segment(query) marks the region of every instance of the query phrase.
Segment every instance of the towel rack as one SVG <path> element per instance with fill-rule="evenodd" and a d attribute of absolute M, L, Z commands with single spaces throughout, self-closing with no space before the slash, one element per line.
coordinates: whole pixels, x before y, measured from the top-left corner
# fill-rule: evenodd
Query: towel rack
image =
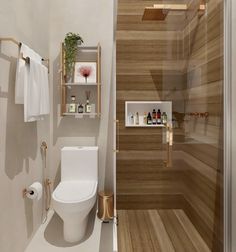
<path fill-rule="evenodd" d="M 19 47 L 21 47 L 22 43 L 14 39 L 14 38 L 7 37 L 5 38 L 0 38 L 0 42 L 4 41 L 11 42 L 15 44 Z M 28 57 L 24 58 L 22 54 L 21 57 L 21 58 L 27 62 L 25 63 L 30 63 L 30 58 Z M 48 63 L 48 68 L 49 66 L 49 59 L 46 59 L 42 58 L 43 63 L 44 62 L 48 62 L 47 65 Z"/>

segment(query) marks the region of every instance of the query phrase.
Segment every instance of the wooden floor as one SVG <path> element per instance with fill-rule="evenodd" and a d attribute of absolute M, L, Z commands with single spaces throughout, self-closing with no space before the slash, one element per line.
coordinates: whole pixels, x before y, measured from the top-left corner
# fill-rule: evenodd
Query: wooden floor
<path fill-rule="evenodd" d="M 178 209 L 176 210 L 118 210 L 119 225 L 118 226 L 118 251 L 121 252 L 211 252 L 183 210 Z"/>

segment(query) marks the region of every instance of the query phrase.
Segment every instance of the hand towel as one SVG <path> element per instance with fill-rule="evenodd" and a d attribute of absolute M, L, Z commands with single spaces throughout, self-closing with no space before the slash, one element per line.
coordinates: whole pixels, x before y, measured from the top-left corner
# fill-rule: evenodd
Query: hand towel
<path fill-rule="evenodd" d="M 48 68 L 43 65 L 41 65 L 40 70 L 41 78 L 40 76 L 40 80 L 41 86 L 40 84 L 41 89 L 40 104 L 40 115 L 46 115 L 50 113 L 49 93 L 49 85 L 48 72 Z"/>
<path fill-rule="evenodd" d="M 49 114 L 49 96 L 48 75 L 48 71 L 46 67 L 33 59 L 30 60 L 29 80 L 25 87 L 24 94 L 24 118 L 25 122 L 31 122 L 39 120 L 43 120 L 43 116 L 47 114 Z"/>
<path fill-rule="evenodd" d="M 22 54 L 24 58 L 28 57 L 31 59 L 33 59 L 38 62 L 41 62 L 41 57 L 26 45 L 22 43 L 20 47 L 19 52 L 17 64 L 16 76 L 15 87 L 15 104 L 24 104 L 24 93 L 25 85 L 27 85 L 29 77 L 29 66 L 22 58 Z"/>
<path fill-rule="evenodd" d="M 30 50 L 26 45 L 22 44 L 19 50 L 19 52 L 17 64 L 16 74 L 15 91 L 15 103 L 18 104 L 23 104 L 24 102 L 24 88 L 25 84 L 28 80 L 29 69 L 26 63 L 21 57 L 22 53 L 24 55 L 28 55 Z"/>

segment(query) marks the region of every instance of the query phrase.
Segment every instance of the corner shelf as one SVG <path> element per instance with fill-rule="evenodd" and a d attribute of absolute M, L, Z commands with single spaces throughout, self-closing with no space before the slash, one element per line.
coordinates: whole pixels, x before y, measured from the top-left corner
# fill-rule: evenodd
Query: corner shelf
<path fill-rule="evenodd" d="M 97 64 L 96 75 L 97 73 L 97 82 L 95 83 L 66 82 L 65 53 L 64 47 L 64 43 L 61 43 L 60 64 L 60 68 L 61 76 L 60 80 L 61 84 L 61 116 L 73 116 L 76 118 L 83 118 L 84 116 L 92 118 L 100 118 L 101 114 L 101 47 L 99 43 L 97 46 L 78 46 L 78 52 L 76 58 L 76 62 L 96 62 Z M 90 89 L 91 93 L 91 97 L 90 103 L 95 105 L 95 113 L 69 113 L 67 110 L 67 104 L 69 103 L 69 99 L 70 95 L 76 95 L 76 98 L 79 98 L 80 103 L 85 104 L 86 100 L 85 95 L 86 88 Z M 76 99 L 76 103 L 79 100 Z"/>
<path fill-rule="evenodd" d="M 145 112 L 148 113 L 148 112 L 152 113 L 153 109 L 157 110 L 158 109 L 162 110 L 160 111 L 162 112 L 166 112 L 167 114 L 167 124 L 171 125 L 172 123 L 172 102 L 170 101 L 126 101 L 125 104 L 125 127 L 131 127 L 150 128 L 164 128 L 167 126 L 163 124 L 157 124 L 147 125 L 142 123 L 138 125 L 132 124 L 132 126 L 129 122 L 129 114 L 131 113 L 134 115 L 137 111 L 139 114 L 139 122 L 143 122 L 143 116 Z"/>

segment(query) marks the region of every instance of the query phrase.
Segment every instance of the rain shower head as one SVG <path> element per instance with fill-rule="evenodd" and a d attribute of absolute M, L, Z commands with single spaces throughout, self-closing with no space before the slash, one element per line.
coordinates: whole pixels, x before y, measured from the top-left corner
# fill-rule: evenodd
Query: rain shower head
<path fill-rule="evenodd" d="M 165 10 L 152 7 L 146 7 L 144 11 L 144 13 L 142 19 L 144 21 L 158 20 L 162 21 L 165 20 L 165 19 L 168 14 L 169 10 Z"/>
<path fill-rule="evenodd" d="M 156 4 L 152 6 L 154 7 L 146 7 L 143 15 L 142 20 L 157 20 L 164 21 L 167 16 L 170 10 L 171 11 L 186 11 L 188 8 L 187 4 Z"/>
<path fill-rule="evenodd" d="M 153 7 L 146 7 L 143 14 L 142 20 L 145 21 L 155 21 L 153 20 L 160 21 L 164 21 L 166 18 L 170 10 L 171 11 L 187 11 L 188 9 L 189 8 L 187 4 L 154 4 Z M 202 12 L 205 11 L 206 5 L 206 0 L 201 0 L 200 3 L 199 9 L 198 10 Z"/>

